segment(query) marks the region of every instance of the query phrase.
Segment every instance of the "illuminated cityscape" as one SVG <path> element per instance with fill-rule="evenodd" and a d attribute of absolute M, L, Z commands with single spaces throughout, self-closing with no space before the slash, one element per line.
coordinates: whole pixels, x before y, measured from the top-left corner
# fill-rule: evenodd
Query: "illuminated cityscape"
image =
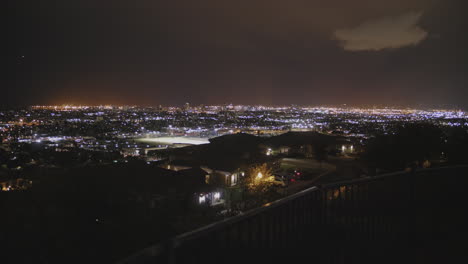
<path fill-rule="evenodd" d="M 466 198 L 468 181 L 468 84 L 466 0 L 357 0 L 349 1 L 301 0 L 279 1 L 249 0 L 245 1 L 69 0 L 64 1 L 6 0 L 4 42 L 0 102 L 0 264 L 187 264 L 253 264 L 293 263 L 342 264 L 415 264 L 468 263 Z"/>
<path fill-rule="evenodd" d="M 20 109 L 0 111 L 0 150 L 1 154 L 0 193 L 11 195 L 33 195 L 35 201 L 19 200 L 7 203 L 5 211 L 21 206 L 25 213 L 12 214 L 10 225 L 17 226 L 32 221 L 42 221 L 41 215 L 34 215 L 35 204 L 40 203 L 47 210 L 57 210 L 46 217 L 65 217 L 65 222 L 57 223 L 59 228 L 75 225 L 79 232 L 90 232 L 103 237 L 107 249 L 96 255 L 105 262 L 120 259 L 150 243 L 156 243 L 167 237 L 189 231 L 212 222 L 241 216 L 245 212 L 306 191 L 318 184 L 331 184 L 342 181 L 368 179 L 385 173 L 403 170 L 437 168 L 467 163 L 468 131 L 468 114 L 460 110 L 430 110 L 386 108 L 316 107 L 282 107 L 231 105 L 192 107 L 186 103 L 181 107 L 95 106 L 34 106 Z M 126 236 L 139 241 L 130 243 L 126 240 L 113 237 L 112 233 L 127 230 L 136 224 L 141 228 Z M 67 233 L 60 233 L 45 242 L 51 248 L 56 241 L 72 243 Z M 93 242 L 72 246 L 92 254 Z M 335 199 L 345 190 L 341 187 L 328 198 Z M 42 231 L 30 237 L 34 241 L 41 240 Z M 129 219 L 118 212 L 130 213 L 138 217 Z M 53 254 L 47 258 L 61 260 L 60 255 Z M 114 248 L 120 248 L 129 253 L 122 254 Z"/>
<path fill-rule="evenodd" d="M 207 138 L 240 132 L 261 135 L 273 135 L 290 131 L 318 131 L 328 133 L 335 131 L 348 136 L 357 136 L 366 137 L 375 132 L 389 132 L 393 126 L 406 122 L 429 122 L 438 126 L 453 126 L 458 127 L 467 125 L 468 113 L 458 110 L 427 110 L 383 108 L 364 109 L 360 108 L 298 107 L 278 107 L 230 105 L 223 106 L 173 107 L 101 106 L 34 106 L 28 109 L 0 112 L 1 118 L 2 139 L 4 143 L 23 142 L 37 142 L 43 140 L 56 142 L 71 139 L 71 133 L 77 137 L 100 137 L 113 138 L 111 144 L 100 144 L 103 148 L 118 144 L 118 139 L 133 138 L 148 138 L 168 136 L 177 136 Z M 91 135 L 88 130 L 95 127 L 100 129 Z M 81 138 L 73 138 L 73 140 L 84 140 Z"/>

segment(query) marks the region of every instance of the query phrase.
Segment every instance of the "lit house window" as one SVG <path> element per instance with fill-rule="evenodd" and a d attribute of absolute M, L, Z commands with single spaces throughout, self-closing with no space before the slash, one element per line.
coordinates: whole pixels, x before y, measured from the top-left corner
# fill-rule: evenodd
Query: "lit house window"
<path fill-rule="evenodd" d="M 211 175 L 206 175 L 205 178 L 205 183 L 208 184 L 209 184 L 210 176 Z"/>
<path fill-rule="evenodd" d="M 219 192 L 214 192 L 210 194 L 212 195 L 211 204 L 212 206 L 224 203 L 224 202 L 221 198 L 221 193 Z"/>
<path fill-rule="evenodd" d="M 200 195 L 199 199 L 199 203 L 202 204 L 206 202 L 206 199 L 204 195 Z"/>
<path fill-rule="evenodd" d="M 233 186 L 237 184 L 238 176 L 237 174 L 232 174 L 231 177 L 231 186 Z"/>

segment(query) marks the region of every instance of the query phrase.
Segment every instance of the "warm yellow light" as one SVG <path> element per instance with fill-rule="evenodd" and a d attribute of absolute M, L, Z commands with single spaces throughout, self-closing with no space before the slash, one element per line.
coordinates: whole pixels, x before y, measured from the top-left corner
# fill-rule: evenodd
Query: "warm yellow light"
<path fill-rule="evenodd" d="M 260 171 L 259 173 L 258 171 L 257 178 L 259 178 L 259 179 L 263 177 L 263 175 Z"/>

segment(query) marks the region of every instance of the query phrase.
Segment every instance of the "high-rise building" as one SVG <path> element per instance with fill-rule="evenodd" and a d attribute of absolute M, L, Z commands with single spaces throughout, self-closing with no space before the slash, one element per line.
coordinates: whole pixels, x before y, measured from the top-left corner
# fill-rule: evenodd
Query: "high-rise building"
<path fill-rule="evenodd" d="M 186 111 L 190 110 L 190 105 L 187 101 L 184 105 L 183 110 Z"/>

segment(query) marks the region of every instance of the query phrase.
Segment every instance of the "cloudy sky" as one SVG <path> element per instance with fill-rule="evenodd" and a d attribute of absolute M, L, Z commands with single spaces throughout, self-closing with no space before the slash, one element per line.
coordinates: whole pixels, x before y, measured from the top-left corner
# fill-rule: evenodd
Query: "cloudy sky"
<path fill-rule="evenodd" d="M 467 65 L 466 5 L 463 0 L 287 0 L 246 0 L 226 1 L 222 0 L 174 1 L 138 0 L 129 1 L 69 0 L 56 1 L 8 0 L 7 37 L 9 48 L 4 50 L 6 57 L 6 77 L 2 78 L 1 105 L 56 104 L 115 104 L 178 105 L 187 102 L 194 104 L 214 104 L 233 103 L 237 104 L 308 105 L 371 105 L 375 104 L 396 105 L 452 105 L 468 108 Z"/>

